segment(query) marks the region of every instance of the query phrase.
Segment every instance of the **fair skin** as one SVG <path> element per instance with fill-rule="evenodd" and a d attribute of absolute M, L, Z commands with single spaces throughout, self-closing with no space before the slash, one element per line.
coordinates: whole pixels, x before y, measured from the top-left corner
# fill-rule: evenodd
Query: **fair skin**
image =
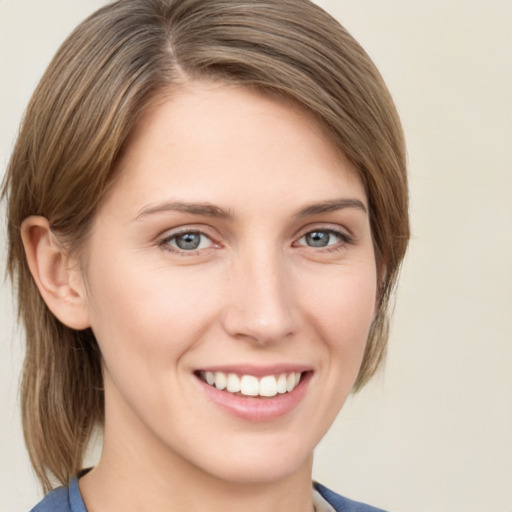
<path fill-rule="evenodd" d="M 145 115 L 131 137 L 119 163 L 118 177 L 101 204 L 79 264 L 52 238 L 45 218 L 31 217 L 24 222 L 22 233 L 32 273 L 50 309 L 66 324 L 75 328 L 92 327 L 103 355 L 106 413 L 103 451 L 99 464 L 79 482 L 89 512 L 120 511 L 312 511 L 311 478 L 313 451 L 343 405 L 357 376 L 376 305 L 377 274 L 364 187 L 349 163 L 340 156 L 318 124 L 299 108 L 249 89 L 215 83 L 195 82 L 186 84 Z M 221 381 L 230 374 L 236 390 L 237 378 L 248 385 L 239 391 L 226 391 Z M 205 382 L 213 374 L 214 383 Z"/>

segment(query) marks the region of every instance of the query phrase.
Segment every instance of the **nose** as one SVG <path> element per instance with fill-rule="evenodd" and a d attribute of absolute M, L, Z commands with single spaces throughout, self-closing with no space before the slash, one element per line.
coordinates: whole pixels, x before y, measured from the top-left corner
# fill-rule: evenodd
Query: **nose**
<path fill-rule="evenodd" d="M 291 336 L 296 332 L 298 324 L 298 316 L 293 299 L 292 281 L 289 275 L 290 273 L 283 258 L 275 251 L 268 251 L 264 253 L 260 251 L 248 257 L 239 259 L 231 270 L 226 289 L 227 305 L 223 317 L 225 330 L 233 337 L 252 341 L 261 345 L 266 345 L 280 341 Z"/>

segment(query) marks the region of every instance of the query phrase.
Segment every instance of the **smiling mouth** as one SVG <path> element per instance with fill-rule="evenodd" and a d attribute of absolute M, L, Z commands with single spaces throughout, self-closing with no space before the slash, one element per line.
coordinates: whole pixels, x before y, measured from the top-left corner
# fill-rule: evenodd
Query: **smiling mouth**
<path fill-rule="evenodd" d="M 296 388 L 305 372 L 293 372 L 283 373 L 276 375 L 269 375 L 258 377 L 251 375 L 240 375 L 233 373 L 202 371 L 196 372 L 196 374 L 202 381 L 217 389 L 241 396 L 254 397 L 273 397 L 277 395 L 289 393 Z"/>

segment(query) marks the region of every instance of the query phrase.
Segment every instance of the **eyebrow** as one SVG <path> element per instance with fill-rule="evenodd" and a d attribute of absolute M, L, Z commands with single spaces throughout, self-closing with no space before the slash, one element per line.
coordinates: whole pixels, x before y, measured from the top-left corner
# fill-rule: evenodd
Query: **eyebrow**
<path fill-rule="evenodd" d="M 135 218 L 137 220 L 152 214 L 176 211 L 201 216 L 231 220 L 235 217 L 231 212 L 220 207 L 209 203 L 193 203 L 177 201 L 171 201 L 145 207 L 139 212 Z"/>
<path fill-rule="evenodd" d="M 360 210 L 365 213 L 367 213 L 367 208 L 361 200 L 349 198 L 340 198 L 338 199 L 328 200 L 312 204 L 300 210 L 296 215 L 299 218 L 326 213 L 348 208 L 352 208 Z"/>
<path fill-rule="evenodd" d="M 221 207 L 207 203 L 194 203 L 178 201 L 168 201 L 151 206 L 144 207 L 136 216 L 135 221 L 153 214 L 177 211 L 194 215 L 229 220 L 233 220 L 234 216 L 232 212 Z M 340 198 L 314 203 L 303 208 L 294 215 L 300 218 L 327 213 L 347 208 L 355 208 L 367 214 L 367 209 L 363 202 L 358 199 L 344 198 Z"/>

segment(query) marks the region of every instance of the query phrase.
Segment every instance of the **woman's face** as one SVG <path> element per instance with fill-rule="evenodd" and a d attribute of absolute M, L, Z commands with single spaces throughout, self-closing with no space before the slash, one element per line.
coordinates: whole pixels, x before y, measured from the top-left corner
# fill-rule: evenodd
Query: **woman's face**
<path fill-rule="evenodd" d="M 105 451 L 137 462 L 138 467 L 183 468 L 234 482 L 265 482 L 291 475 L 311 464 L 312 452 L 333 421 L 351 389 L 359 370 L 376 303 L 376 268 L 364 186 L 347 161 L 341 158 L 313 118 L 300 109 L 249 89 L 213 83 L 189 83 L 146 115 L 134 132 L 119 163 L 118 176 L 97 214 L 86 251 L 86 280 L 88 317 L 103 354 L 106 404 Z"/>

